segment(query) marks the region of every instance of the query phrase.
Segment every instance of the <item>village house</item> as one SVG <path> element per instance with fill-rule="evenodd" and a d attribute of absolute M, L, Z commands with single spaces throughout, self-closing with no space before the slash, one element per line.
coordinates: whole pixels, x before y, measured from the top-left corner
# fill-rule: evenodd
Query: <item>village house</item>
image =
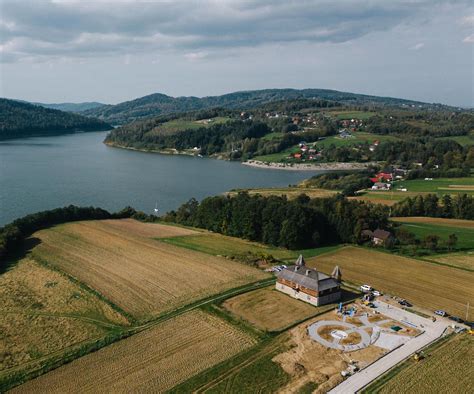
<path fill-rule="evenodd" d="M 341 272 L 338 266 L 335 267 L 331 276 L 329 276 L 312 268 L 307 267 L 304 258 L 300 255 L 294 265 L 287 267 L 280 271 L 277 275 L 276 289 L 295 298 L 309 303 L 313 305 L 318 306 L 339 301 L 341 297 Z"/>
<path fill-rule="evenodd" d="M 391 188 L 391 184 L 387 183 L 380 182 L 376 182 L 371 188 L 371 189 L 376 191 L 377 190 L 390 190 Z"/>
<path fill-rule="evenodd" d="M 376 230 L 372 232 L 371 230 L 364 230 L 362 233 L 363 236 L 369 238 L 372 242 L 374 245 L 378 245 L 382 246 L 386 244 L 388 240 L 392 238 L 392 234 L 388 231 L 380 229 L 376 229 Z"/>

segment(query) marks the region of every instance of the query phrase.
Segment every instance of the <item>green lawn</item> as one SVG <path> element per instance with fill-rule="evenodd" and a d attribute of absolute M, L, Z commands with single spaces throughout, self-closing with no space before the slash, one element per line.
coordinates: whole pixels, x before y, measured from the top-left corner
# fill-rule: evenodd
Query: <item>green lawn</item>
<path fill-rule="evenodd" d="M 356 119 L 365 120 L 377 114 L 375 112 L 365 111 L 331 111 L 330 114 L 337 117 L 337 119 L 341 120 L 348 119 Z"/>
<path fill-rule="evenodd" d="M 450 234 L 456 234 L 458 241 L 455 249 L 474 249 L 474 229 L 470 228 L 463 229 L 463 228 L 450 227 L 423 223 L 402 223 L 401 227 L 415 234 L 418 238 L 422 239 L 428 235 L 438 235 L 442 241 L 446 242 Z"/>
<path fill-rule="evenodd" d="M 339 245 L 299 250 L 289 250 L 282 248 L 269 246 L 241 239 L 218 234 L 200 234 L 198 235 L 191 235 L 159 239 L 159 241 L 165 242 L 177 246 L 190 249 L 217 256 L 236 256 L 234 257 L 244 256 L 250 253 L 255 255 L 266 254 L 270 254 L 276 259 L 292 263 L 301 253 L 305 258 L 309 258 L 333 251 L 339 248 Z"/>
<path fill-rule="evenodd" d="M 202 234 L 186 236 L 160 239 L 159 240 L 173 245 L 198 251 L 213 255 L 228 256 L 243 256 L 250 253 L 255 254 L 270 254 L 275 258 L 281 260 L 293 259 L 297 257 L 297 252 L 287 250 L 282 248 L 270 247 L 258 243 L 247 241 L 242 239 L 230 237 L 219 234 Z"/>
<path fill-rule="evenodd" d="M 209 127 L 215 124 L 221 124 L 226 122 L 231 119 L 228 117 L 216 117 L 211 119 L 213 120 L 209 123 L 207 119 L 197 121 L 193 120 L 179 119 L 172 120 L 163 124 L 159 126 L 159 129 L 168 132 L 176 132 L 189 129 L 196 129 L 204 127 Z"/>
<path fill-rule="evenodd" d="M 474 194 L 474 177 L 465 177 L 463 178 L 433 178 L 433 180 L 429 181 L 422 179 L 403 181 L 398 181 L 394 182 L 394 189 L 402 187 L 406 187 L 408 192 L 427 192 L 441 194 L 450 194 L 463 193 Z"/>
<path fill-rule="evenodd" d="M 461 145 L 466 146 L 470 145 L 474 145 L 474 133 L 471 133 L 471 134 L 463 136 L 459 136 L 441 137 L 438 139 L 443 140 L 453 140 L 460 144 Z"/>
<path fill-rule="evenodd" d="M 285 161 L 286 158 L 292 153 L 296 153 L 300 151 L 298 145 L 295 145 L 280 152 L 272 154 L 259 156 L 254 157 L 253 160 L 256 160 L 266 162 L 278 162 Z"/>
<path fill-rule="evenodd" d="M 331 145 L 338 146 L 347 146 L 358 145 L 367 142 L 370 144 L 377 140 L 380 142 L 391 141 L 395 141 L 400 139 L 394 136 L 388 135 L 381 135 L 363 132 L 352 132 L 353 137 L 344 139 L 339 137 L 338 135 L 328 137 L 323 140 L 317 142 L 316 146 L 320 148 L 326 148 Z"/>

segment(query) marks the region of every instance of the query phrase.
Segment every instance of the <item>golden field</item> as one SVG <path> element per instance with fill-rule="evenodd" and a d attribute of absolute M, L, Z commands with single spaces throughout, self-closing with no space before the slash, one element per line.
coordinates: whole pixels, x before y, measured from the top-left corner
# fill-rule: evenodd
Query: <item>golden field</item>
<path fill-rule="evenodd" d="M 9 369 L 24 365 L 76 344 L 103 336 L 113 327 L 128 325 L 127 320 L 95 295 L 81 288 L 60 274 L 43 267 L 30 259 L 24 258 L 13 268 L 0 276 L 0 357 L 0 372 L 8 373 Z"/>
<path fill-rule="evenodd" d="M 474 270 L 474 251 L 463 253 L 452 253 L 440 255 L 436 255 L 427 257 L 427 259 L 438 262 L 458 267 L 463 268 Z"/>
<path fill-rule="evenodd" d="M 275 331 L 284 329 L 292 324 L 314 315 L 323 309 L 297 300 L 272 288 L 265 288 L 242 294 L 227 300 L 223 303 L 223 307 L 235 315 L 249 322 L 253 325 L 262 330 Z"/>
<path fill-rule="evenodd" d="M 405 298 L 415 304 L 432 310 L 443 309 L 449 313 L 464 316 L 467 302 L 474 305 L 474 273 L 413 259 L 367 249 L 349 246 L 340 249 L 335 252 L 308 259 L 307 264 L 329 274 L 336 264 L 341 268 L 343 280 L 359 284 L 366 283 L 386 293 Z"/>
<path fill-rule="evenodd" d="M 139 231 L 130 231 L 130 221 L 89 221 L 61 225 L 33 234 L 42 242 L 32 250 L 33 256 L 65 272 L 96 290 L 109 300 L 124 310 L 139 318 L 152 317 L 209 296 L 252 282 L 269 277 L 268 275 L 254 268 L 225 259 L 181 248 L 142 236 Z M 146 226 L 147 237 L 150 233 L 150 225 L 136 222 L 133 227 Z M 172 231 L 181 231 L 181 228 L 173 227 Z"/>
<path fill-rule="evenodd" d="M 474 377 L 474 337 L 467 334 L 463 334 L 454 336 L 440 346 L 429 352 L 426 358 L 417 363 L 410 361 L 409 365 L 383 385 L 379 392 L 388 394 L 419 393 L 440 393 L 460 394 L 472 392 Z"/>
<path fill-rule="evenodd" d="M 198 310 L 194 310 L 164 322 L 154 327 L 88 355 L 14 389 L 13 393 L 46 392 L 50 393 L 145 392 L 163 392 L 186 380 L 192 376 L 254 345 L 257 341 L 247 334 L 217 317 Z"/>

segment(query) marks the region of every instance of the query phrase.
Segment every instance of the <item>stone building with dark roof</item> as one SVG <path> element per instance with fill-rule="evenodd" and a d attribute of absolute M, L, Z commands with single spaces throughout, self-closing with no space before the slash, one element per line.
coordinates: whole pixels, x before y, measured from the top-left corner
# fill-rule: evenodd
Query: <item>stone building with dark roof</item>
<path fill-rule="evenodd" d="M 341 297 L 341 290 L 340 290 L 342 274 L 338 266 L 335 267 L 331 276 L 329 276 L 312 268 L 306 267 L 304 259 L 301 254 L 293 265 L 288 267 L 279 272 L 277 275 L 276 289 L 293 297 L 317 306 L 339 301 Z"/>

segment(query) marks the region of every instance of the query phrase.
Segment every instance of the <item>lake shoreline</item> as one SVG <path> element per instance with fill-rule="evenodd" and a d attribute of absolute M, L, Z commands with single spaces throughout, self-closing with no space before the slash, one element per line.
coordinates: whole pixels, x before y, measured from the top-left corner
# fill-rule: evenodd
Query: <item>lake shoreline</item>
<path fill-rule="evenodd" d="M 294 163 L 290 164 L 286 163 L 278 163 L 266 162 L 255 160 L 248 160 L 243 162 L 239 162 L 243 165 L 256 168 L 271 169 L 293 171 L 350 171 L 363 170 L 376 163 L 371 162 L 367 163 L 345 162 L 323 163 L 313 163 L 309 164 L 301 163 Z M 197 157 L 198 155 L 194 153 L 183 151 L 179 151 L 175 149 L 164 150 L 152 149 L 141 149 L 104 141 L 104 144 L 111 147 L 147 153 L 155 153 L 167 155 L 179 155 Z M 216 156 L 198 156 L 201 157 L 229 161 L 233 160 L 226 159 L 221 156 L 215 155 Z"/>
<path fill-rule="evenodd" d="M 243 165 L 260 168 L 283 170 L 294 171 L 347 171 L 364 170 L 369 166 L 375 164 L 371 162 L 367 163 L 345 162 L 323 163 L 310 163 L 312 164 L 296 163 L 289 164 L 287 163 L 265 162 L 254 160 L 249 160 L 242 163 Z"/>

